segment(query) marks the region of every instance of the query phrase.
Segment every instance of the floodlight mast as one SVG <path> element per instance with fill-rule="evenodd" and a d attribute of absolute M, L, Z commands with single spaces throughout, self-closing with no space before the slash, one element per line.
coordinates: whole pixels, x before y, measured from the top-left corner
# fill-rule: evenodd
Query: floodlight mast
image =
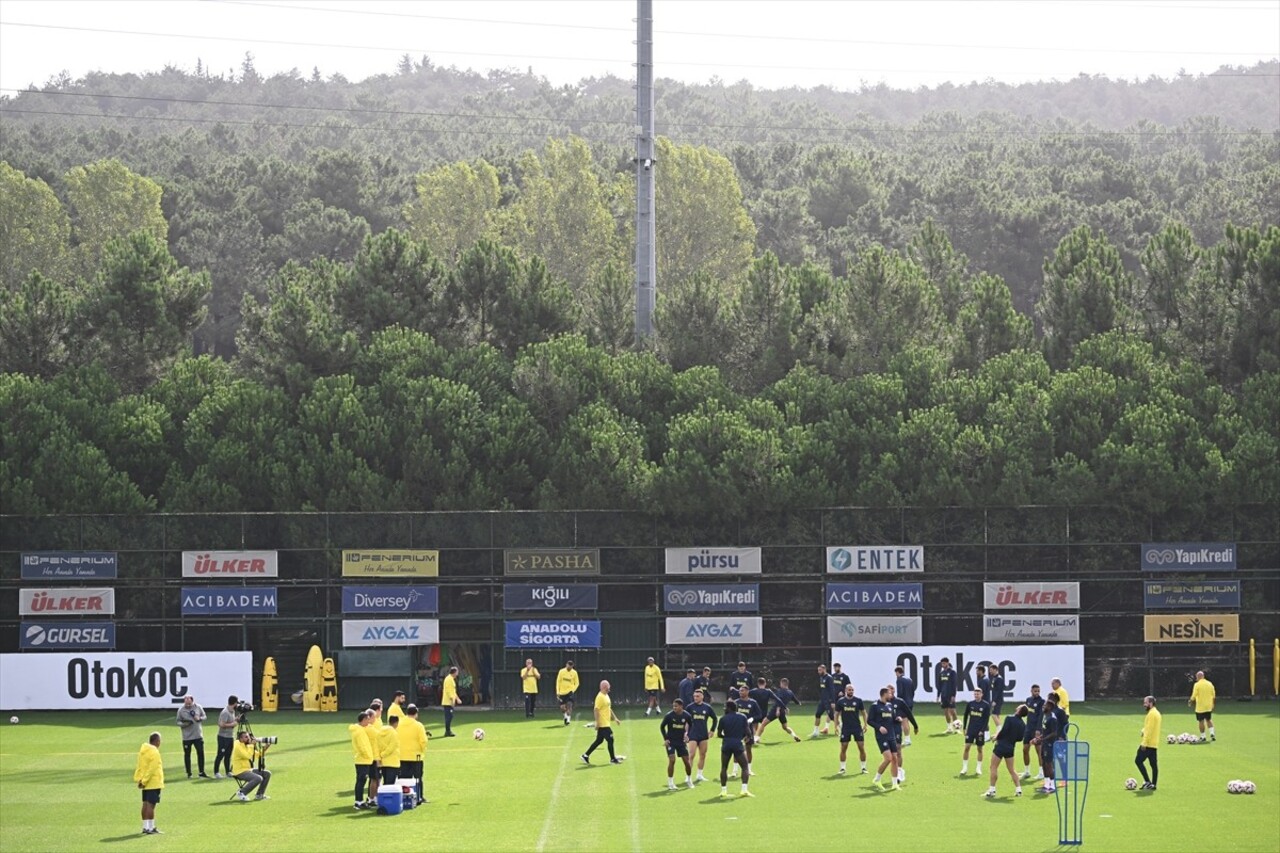
<path fill-rule="evenodd" d="M 636 176 L 635 333 L 637 346 L 646 346 L 653 338 L 656 289 L 655 173 L 653 65 L 653 0 L 637 0 L 636 124 Z"/>

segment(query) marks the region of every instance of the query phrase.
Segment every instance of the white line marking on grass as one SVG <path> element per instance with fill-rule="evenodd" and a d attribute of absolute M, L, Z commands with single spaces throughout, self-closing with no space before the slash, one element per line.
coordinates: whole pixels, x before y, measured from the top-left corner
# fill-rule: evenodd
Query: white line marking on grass
<path fill-rule="evenodd" d="M 638 812 L 638 805 L 639 801 L 636 774 L 636 765 L 634 761 L 628 761 L 629 788 L 631 809 L 630 825 L 631 833 L 631 849 L 637 853 L 642 850 L 639 831 L 640 819 Z M 625 728 L 627 741 L 630 745 L 630 716 L 627 715 L 628 723 Z M 626 755 L 633 759 L 632 751 L 628 744 Z"/>
<path fill-rule="evenodd" d="M 561 783 L 567 770 L 569 757 L 574 748 L 574 740 L 566 738 L 559 769 L 552 786 L 546 813 L 546 817 L 537 842 L 536 849 L 540 853 L 545 850 L 552 827 L 555 806 L 558 799 Z"/>

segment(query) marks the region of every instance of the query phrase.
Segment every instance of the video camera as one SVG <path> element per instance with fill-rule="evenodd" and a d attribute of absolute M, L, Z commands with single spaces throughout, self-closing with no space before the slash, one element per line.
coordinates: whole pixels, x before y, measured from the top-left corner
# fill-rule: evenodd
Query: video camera
<path fill-rule="evenodd" d="M 240 715 L 244 715 L 255 710 L 253 704 L 249 702 L 238 702 L 234 707 L 235 712 Z"/>

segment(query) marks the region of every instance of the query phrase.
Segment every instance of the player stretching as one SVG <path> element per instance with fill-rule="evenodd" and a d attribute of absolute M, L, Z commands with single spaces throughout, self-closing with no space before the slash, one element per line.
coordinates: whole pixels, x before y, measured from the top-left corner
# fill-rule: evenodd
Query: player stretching
<path fill-rule="evenodd" d="M 897 780 L 901 783 L 905 782 L 904 752 L 901 748 L 904 744 L 910 744 L 910 737 L 906 735 L 906 726 L 908 722 L 913 729 L 915 734 L 919 734 L 918 724 L 913 715 L 912 709 L 901 697 L 897 696 L 893 685 L 886 685 L 889 692 L 889 700 L 894 707 L 894 720 L 897 726 L 895 734 L 899 745 L 897 752 L 898 769 Z"/>
<path fill-rule="evenodd" d="M 768 714 L 767 718 L 763 721 L 757 734 L 757 739 L 761 738 L 764 730 L 770 722 L 777 720 L 784 730 L 792 737 L 794 742 L 800 742 L 801 738 L 788 726 L 788 706 L 799 701 L 789 686 L 789 679 L 783 677 L 779 682 L 778 690 L 773 691 L 774 703 Z"/>
<path fill-rule="evenodd" d="M 834 715 L 836 696 L 834 679 L 827 673 L 825 665 L 819 664 L 817 670 L 818 676 L 819 698 L 815 709 L 814 726 L 811 739 L 817 738 L 820 733 L 824 735 L 829 731 L 827 724 L 823 719 L 824 715 Z M 821 733 L 818 729 L 821 724 Z"/>
<path fill-rule="evenodd" d="M 1045 698 L 1041 696 L 1041 687 L 1037 684 L 1033 684 L 1031 688 L 1031 695 L 1027 697 L 1023 704 L 1028 711 L 1022 749 L 1024 768 L 1021 778 L 1025 780 L 1032 778 L 1031 767 L 1031 748 L 1034 737 L 1042 727 L 1043 713 Z M 1038 770 L 1035 781 L 1043 780 L 1043 770 Z"/>
<path fill-rule="evenodd" d="M 680 756 L 685 767 L 688 787 L 693 788 L 695 784 L 693 776 L 692 765 L 688 751 L 688 734 L 692 719 L 691 715 L 685 710 L 683 700 L 675 699 L 672 705 L 672 710 L 663 717 L 660 726 L 668 759 L 667 773 L 669 790 L 676 790 L 674 779 L 675 759 Z"/>
<path fill-rule="evenodd" d="M 983 690 L 974 688 L 973 699 L 967 704 L 964 715 L 965 743 L 961 776 L 968 774 L 968 763 L 971 746 L 976 743 L 978 752 L 975 775 L 981 776 L 984 746 L 990 720 L 991 706 L 983 697 Z"/>
<path fill-rule="evenodd" d="M 1014 768 L 1014 752 L 1016 744 L 1025 736 L 1026 729 L 1025 720 L 1028 714 L 1027 706 L 1023 705 L 1018 707 L 1015 713 L 1006 718 L 996 736 L 993 748 L 993 759 L 990 766 L 989 788 L 983 796 L 993 799 L 996 795 L 996 785 L 1002 760 L 1014 784 L 1016 798 L 1022 795 L 1020 780 Z"/>
<path fill-rule="evenodd" d="M 895 678 L 896 698 L 901 699 L 909 711 L 913 711 L 916 685 L 912 679 L 906 675 L 903 666 L 898 666 L 894 668 Z M 903 745 L 911 745 L 911 739 L 908 734 L 903 741 Z M 911 719 L 916 734 L 918 734 L 918 728 L 912 715 Z"/>
<path fill-rule="evenodd" d="M 716 715 L 713 708 L 704 702 L 704 691 L 698 688 L 694 693 L 694 703 L 685 709 L 691 718 L 688 731 L 688 739 L 690 744 L 694 746 L 698 754 L 696 781 L 706 781 L 703 773 L 710 734 L 710 729 L 716 725 Z"/>
<path fill-rule="evenodd" d="M 756 678 L 756 686 L 748 692 L 749 697 L 755 701 L 761 710 L 761 715 L 755 718 L 753 734 L 756 741 L 759 741 L 759 736 L 767 717 L 767 713 L 771 706 L 776 700 L 774 692 L 767 687 L 767 679 L 761 676 Z"/>
<path fill-rule="evenodd" d="M 887 687 L 880 690 L 880 700 L 871 705 L 866 716 L 867 725 L 874 735 L 882 760 L 873 779 L 872 785 L 879 791 L 886 791 L 880 779 L 886 769 L 890 769 L 893 790 L 901 789 L 897 776 L 897 766 L 898 746 L 894 728 L 894 706 L 889 700 L 889 691 Z"/>
<path fill-rule="evenodd" d="M 844 693 L 836 702 L 840 723 L 840 747 L 839 774 L 845 774 L 847 752 L 850 739 L 857 743 L 862 774 L 867 773 L 866 755 L 864 739 L 864 729 L 866 714 L 863 701 L 854 695 L 854 686 L 850 684 L 844 688 Z"/>

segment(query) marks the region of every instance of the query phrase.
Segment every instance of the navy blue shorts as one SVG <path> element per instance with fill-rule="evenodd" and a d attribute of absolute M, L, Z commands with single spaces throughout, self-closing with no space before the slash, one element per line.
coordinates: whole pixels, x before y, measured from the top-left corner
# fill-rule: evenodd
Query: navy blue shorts
<path fill-rule="evenodd" d="M 666 749 L 668 756 L 684 757 L 688 757 L 688 751 L 687 744 L 682 740 L 667 742 Z"/>
<path fill-rule="evenodd" d="M 860 729 L 846 730 L 841 730 L 840 743 L 847 743 L 851 740 L 860 743 L 864 742 L 864 730 Z"/>
<path fill-rule="evenodd" d="M 144 789 L 141 793 L 142 801 L 147 803 L 158 804 L 161 798 L 161 789 Z"/>

